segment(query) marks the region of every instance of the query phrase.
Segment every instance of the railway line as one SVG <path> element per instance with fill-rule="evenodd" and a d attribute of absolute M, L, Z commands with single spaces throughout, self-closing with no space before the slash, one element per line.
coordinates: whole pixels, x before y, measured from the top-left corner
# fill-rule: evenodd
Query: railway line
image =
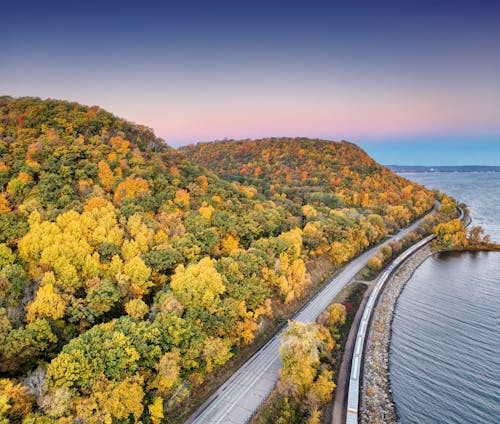
<path fill-rule="evenodd" d="M 246 423 L 270 393 L 278 380 L 281 363 L 278 350 L 281 332 L 288 326 L 285 326 L 277 333 L 221 386 L 213 395 L 208 398 L 186 422 L 188 424 L 195 424 Z M 379 251 L 380 245 L 371 248 L 351 261 L 306 304 L 292 319 L 304 322 L 314 322 L 321 313 L 332 301 L 342 288 L 346 286 L 366 264 L 369 258 Z M 408 233 L 416 229 L 424 218 L 420 219 L 389 238 L 384 244 L 403 239 Z"/>
<path fill-rule="evenodd" d="M 361 370 L 363 362 L 364 348 L 372 314 L 378 298 L 384 286 L 396 269 L 412 255 L 434 239 L 436 235 L 430 235 L 420 241 L 409 248 L 395 259 L 392 262 L 382 273 L 379 277 L 374 287 L 366 304 L 357 332 L 353 355 L 352 358 L 346 409 L 346 424 L 358 424 L 358 411 L 360 399 L 361 385 L 360 380 L 362 375 Z M 465 221 L 465 227 L 469 226 L 471 222 L 470 217 L 466 215 L 462 208 L 457 207 L 458 219 Z"/>

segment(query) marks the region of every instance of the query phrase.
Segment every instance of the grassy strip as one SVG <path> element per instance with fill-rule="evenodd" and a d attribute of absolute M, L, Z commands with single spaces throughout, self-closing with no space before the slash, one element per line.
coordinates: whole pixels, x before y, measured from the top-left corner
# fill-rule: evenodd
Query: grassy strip
<path fill-rule="evenodd" d="M 334 381 L 337 386 L 338 382 L 338 374 L 342 363 L 342 359 L 350 329 L 368 286 L 367 284 L 360 282 L 354 282 L 341 290 L 332 303 L 342 303 L 346 308 L 347 317 L 346 318 L 346 322 L 341 329 L 340 336 L 335 354 L 336 360 L 334 368 Z M 330 423 L 332 414 L 334 397 L 333 395 L 332 398 L 322 411 L 322 422 L 326 424 Z"/>

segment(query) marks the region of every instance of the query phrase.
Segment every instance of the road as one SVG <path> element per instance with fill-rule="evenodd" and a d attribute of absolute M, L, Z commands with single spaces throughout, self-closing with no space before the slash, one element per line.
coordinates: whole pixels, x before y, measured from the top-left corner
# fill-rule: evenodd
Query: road
<path fill-rule="evenodd" d="M 213 395 L 209 397 L 191 417 L 187 420 L 185 424 L 218 424 L 223 423 L 242 424 L 247 422 L 270 393 L 278 380 L 281 363 L 278 350 L 280 342 L 279 338 L 286 325 L 277 333 L 221 386 Z M 332 301 L 342 288 L 348 284 L 365 265 L 370 257 L 379 251 L 380 244 L 371 248 L 345 265 L 343 269 L 312 298 L 292 319 L 303 322 L 314 322 L 321 313 Z M 403 238 L 417 227 L 423 219 L 422 218 L 389 238 L 384 244 Z"/>

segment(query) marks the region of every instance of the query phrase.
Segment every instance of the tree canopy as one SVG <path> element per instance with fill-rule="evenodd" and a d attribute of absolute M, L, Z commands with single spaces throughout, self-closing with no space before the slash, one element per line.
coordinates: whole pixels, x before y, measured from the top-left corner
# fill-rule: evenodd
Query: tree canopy
<path fill-rule="evenodd" d="M 170 147 L 148 128 L 125 121 L 98 107 L 55 100 L 0 97 L 0 378 L 0 420 L 15 422 L 70 422 L 73 418 L 85 422 L 162 422 L 175 416 L 190 403 L 190 394 L 256 336 L 282 308 L 297 305 L 311 283 L 310 263 L 320 258 L 338 266 L 432 207 L 434 194 L 386 170 L 352 143 L 302 139 L 270 139 L 240 142 L 230 141 L 190 146 L 179 151 Z M 327 389 L 326 376 L 313 379 Z"/>

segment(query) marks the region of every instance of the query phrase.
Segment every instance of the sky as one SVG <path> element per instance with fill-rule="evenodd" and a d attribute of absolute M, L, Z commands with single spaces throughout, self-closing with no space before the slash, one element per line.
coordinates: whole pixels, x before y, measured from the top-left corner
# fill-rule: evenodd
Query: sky
<path fill-rule="evenodd" d="M 2 4 L 2 36 L 0 40 L 0 95 L 58 98 L 102 107 L 128 120 L 149 126 L 171 146 L 227 138 L 242 139 L 275 136 L 299 136 L 350 141 L 358 144 L 382 164 L 453 165 L 467 164 L 500 165 L 500 1 L 462 1 L 314 0 L 168 1 L 137 0 L 27 1 Z"/>

